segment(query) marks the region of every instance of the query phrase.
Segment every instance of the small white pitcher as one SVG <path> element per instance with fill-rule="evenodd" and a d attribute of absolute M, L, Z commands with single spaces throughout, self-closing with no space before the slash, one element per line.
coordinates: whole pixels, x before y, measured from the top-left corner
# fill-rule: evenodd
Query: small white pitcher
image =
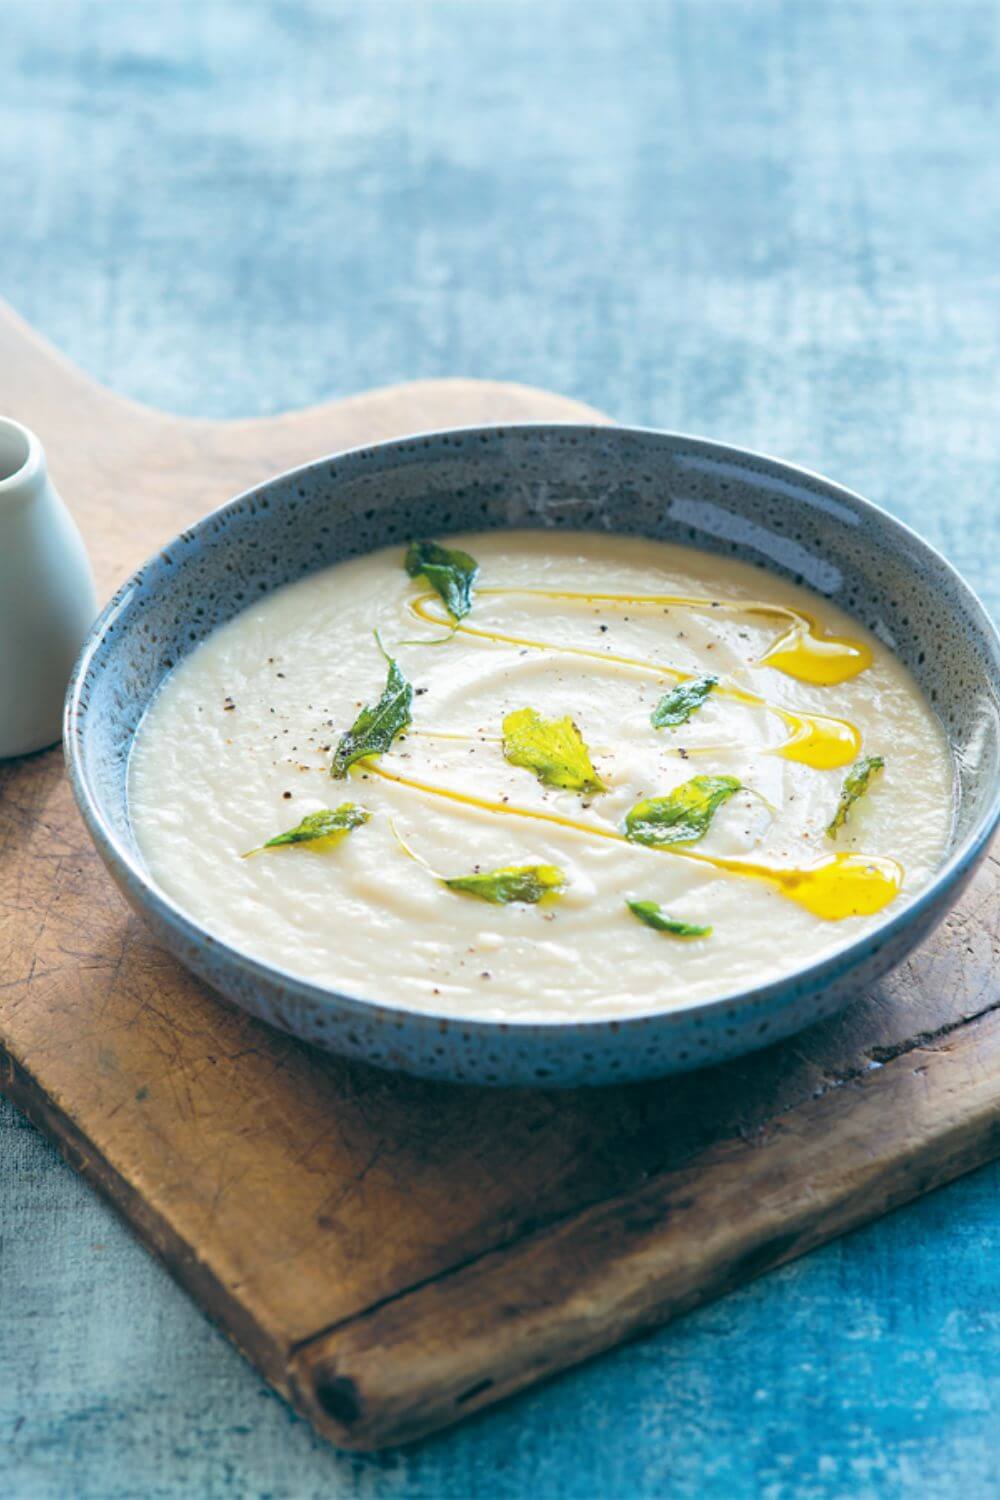
<path fill-rule="evenodd" d="M 70 671 L 98 608 L 93 579 L 79 531 L 49 479 L 43 448 L 35 435 L 15 421 L 0 417 L 0 759 L 25 754 L 53 744 L 60 738 L 63 700 Z"/>

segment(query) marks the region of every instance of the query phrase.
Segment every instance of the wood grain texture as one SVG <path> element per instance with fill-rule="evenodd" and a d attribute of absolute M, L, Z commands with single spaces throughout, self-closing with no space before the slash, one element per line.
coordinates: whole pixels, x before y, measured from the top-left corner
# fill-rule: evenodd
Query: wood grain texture
<path fill-rule="evenodd" d="M 417 1436 L 788 1257 L 994 1154 L 1000 1095 L 997 1042 L 998 869 L 992 860 L 942 930 L 907 966 L 835 1021 L 752 1060 L 661 1084 L 573 1095 L 479 1092 L 403 1080 L 320 1056 L 219 1003 L 155 945 L 111 887 L 76 815 L 55 751 L 0 769 L 0 1033 L 5 1089 L 102 1190 L 275 1385 L 339 1443 L 366 1447 Z M 0 310 L 0 406 L 37 429 L 89 543 L 103 592 L 180 526 L 264 475 L 327 451 L 422 427 L 488 420 L 579 417 L 578 405 L 515 386 L 433 381 L 260 422 L 215 423 L 168 417 L 110 396 L 63 362 L 8 311 Z"/>
<path fill-rule="evenodd" d="M 302 1406 L 319 1424 L 332 1419 L 341 1442 L 369 1448 L 414 1437 L 705 1301 L 939 1185 L 1000 1151 L 997 1075 L 1000 1070 L 1000 1015 L 995 1010 L 948 1038 L 909 1049 L 877 1072 L 844 1081 L 746 1135 L 722 1136 L 679 1168 L 655 1174 L 646 1182 L 429 1282 L 316 1339 L 292 1358 L 293 1387 Z"/>

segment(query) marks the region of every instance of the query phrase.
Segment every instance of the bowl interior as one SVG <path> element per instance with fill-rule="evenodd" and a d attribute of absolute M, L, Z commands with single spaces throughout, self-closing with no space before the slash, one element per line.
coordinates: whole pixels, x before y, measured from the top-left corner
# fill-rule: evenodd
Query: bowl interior
<path fill-rule="evenodd" d="M 505 527 L 560 528 L 641 535 L 733 555 L 812 588 L 861 620 L 906 663 L 941 717 L 955 754 L 959 793 L 953 845 L 966 844 L 996 813 L 1000 768 L 1000 648 L 995 630 L 972 593 L 944 560 L 905 527 L 847 491 L 788 465 L 704 441 L 628 429 L 530 426 L 435 434 L 358 450 L 275 478 L 212 514 L 154 558 L 120 591 L 95 628 L 71 688 L 71 726 L 83 780 L 118 842 L 141 865 L 129 824 L 126 791 L 127 762 L 136 728 L 165 676 L 200 640 L 266 592 L 337 561 L 416 536 Z"/>

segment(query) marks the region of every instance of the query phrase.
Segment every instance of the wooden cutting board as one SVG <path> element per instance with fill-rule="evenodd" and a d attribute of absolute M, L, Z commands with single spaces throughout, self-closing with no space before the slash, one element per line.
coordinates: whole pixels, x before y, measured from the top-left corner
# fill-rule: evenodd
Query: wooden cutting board
<path fill-rule="evenodd" d="M 947 923 L 906 966 L 834 1021 L 742 1062 L 661 1083 L 571 1094 L 481 1091 L 417 1082 L 324 1057 L 226 1007 L 160 950 L 108 881 L 73 806 L 57 750 L 0 765 L 0 1072 L 4 1089 L 117 1208 L 281 1394 L 337 1444 L 368 1449 L 417 1437 L 740 1283 L 1000 1153 L 1000 865 L 997 850 Z M 105 597 L 144 556 L 207 509 L 275 471 L 347 446 L 434 426 L 523 419 L 595 419 L 579 404 L 520 387 L 461 380 L 412 384 L 267 420 L 226 423 L 177 419 L 134 405 L 91 384 L 0 305 L 0 409 L 38 430 L 57 483 L 81 522 Z"/>

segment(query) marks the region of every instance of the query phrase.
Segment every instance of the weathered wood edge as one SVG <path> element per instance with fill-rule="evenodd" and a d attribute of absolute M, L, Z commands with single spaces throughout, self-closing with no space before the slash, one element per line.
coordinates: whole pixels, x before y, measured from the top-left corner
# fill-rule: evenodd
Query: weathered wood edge
<path fill-rule="evenodd" d="M 132 466 L 138 454 L 169 460 L 170 502 L 175 508 L 174 531 L 185 525 L 183 505 L 191 491 L 198 497 L 198 514 L 271 475 L 321 456 L 441 427 L 532 422 L 610 425 L 613 419 L 585 402 L 518 381 L 470 377 L 431 377 L 394 383 L 263 416 L 220 419 L 181 415 L 142 403 L 106 387 L 80 368 L 0 297 L 0 400 L 3 412 L 36 427 L 50 460 L 64 471 L 65 495 L 74 509 L 80 468 L 107 488 L 115 469 L 134 501 L 135 479 Z M 212 500 L 204 478 L 190 461 L 194 455 L 211 470 L 227 464 L 236 483 L 220 479 L 221 493 Z M 118 581 L 103 577 L 102 559 L 91 552 L 101 589 Z M 128 563 L 136 567 L 153 543 L 144 542 Z M 142 537 L 147 527 L 135 525 L 133 512 L 132 535 Z"/>
<path fill-rule="evenodd" d="M 925 1045 L 915 1044 L 878 1070 L 832 1083 L 820 1097 L 778 1115 L 750 1139 L 729 1139 L 637 1189 L 613 1196 L 410 1289 L 292 1347 L 269 1337 L 194 1250 L 84 1135 L 9 1052 L 0 1049 L 0 1088 L 95 1189 L 122 1213 L 136 1235 L 277 1392 L 338 1447 L 366 1451 L 414 1441 L 696 1307 L 991 1160 L 1000 1154 L 1000 1008 L 992 1008 Z M 804 1173 L 811 1181 L 807 1200 L 797 1190 Z"/>
<path fill-rule="evenodd" d="M 815 1100 L 776 1118 L 754 1140 L 729 1140 L 677 1171 L 656 1177 L 640 1189 L 603 1201 L 538 1234 L 488 1253 L 305 1343 L 293 1353 L 288 1372 L 293 1404 L 339 1447 L 370 1450 L 415 1440 L 732 1289 L 1000 1155 L 1000 1010 L 993 1008 L 927 1047 L 915 1046 L 882 1067 L 834 1087 Z"/>
<path fill-rule="evenodd" d="M 196 1250 L 86 1136 L 72 1117 L 51 1098 L 37 1077 L 20 1064 L 0 1040 L 0 1090 L 51 1143 L 70 1166 L 119 1212 L 141 1243 L 154 1253 L 174 1279 L 193 1296 L 211 1321 L 218 1326 L 282 1397 L 293 1399 L 287 1378 L 288 1348 L 268 1336 L 250 1307 L 239 1300 L 213 1272 Z"/>

